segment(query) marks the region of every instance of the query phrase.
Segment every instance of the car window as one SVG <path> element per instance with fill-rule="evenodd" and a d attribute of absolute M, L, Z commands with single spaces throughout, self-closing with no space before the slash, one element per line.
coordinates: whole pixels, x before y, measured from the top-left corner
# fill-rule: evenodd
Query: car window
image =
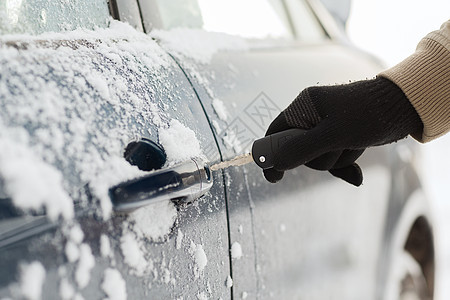
<path fill-rule="evenodd" d="M 161 23 L 162 28 L 166 30 L 179 27 L 195 28 L 241 36 L 247 38 L 287 38 L 291 36 L 291 31 L 282 5 L 279 1 L 271 0 L 162 0 L 157 0 Z M 144 19 L 145 17 L 145 8 L 144 10 Z"/>
<path fill-rule="evenodd" d="M 79 28 L 93 29 L 96 27 L 107 27 L 109 20 L 109 12 L 107 0 L 76 0 L 72 1 L 58 0 L 5 0 L 0 2 L 0 34 L 13 34 L 18 33 L 39 34 L 45 32 L 59 32 L 73 30 Z"/>
<path fill-rule="evenodd" d="M 286 0 L 287 7 L 290 13 L 295 30 L 297 38 L 302 41 L 311 42 L 319 41 L 324 39 L 327 37 L 322 27 L 314 14 L 311 9 L 308 5 L 304 0 Z"/>

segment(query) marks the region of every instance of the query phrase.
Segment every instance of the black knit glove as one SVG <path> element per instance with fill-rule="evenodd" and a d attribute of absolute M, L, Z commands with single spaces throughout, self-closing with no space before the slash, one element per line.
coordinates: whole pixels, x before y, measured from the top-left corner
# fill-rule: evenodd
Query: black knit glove
<path fill-rule="evenodd" d="M 331 174 L 357 186 L 361 185 L 363 177 L 361 169 L 355 162 L 367 147 L 388 144 L 403 138 L 411 134 L 421 132 L 423 125 L 419 116 L 400 88 L 390 81 L 381 77 L 375 79 L 356 82 L 350 84 L 334 86 L 310 87 L 302 91 L 296 99 L 272 122 L 267 131 L 267 135 L 293 128 L 308 129 L 304 135 L 291 139 L 280 147 L 278 151 L 274 153 L 274 168 L 264 170 L 264 175 L 267 180 L 274 183 L 282 179 L 285 170 L 292 169 L 304 164 L 312 169 L 321 170 L 328 170 Z"/>

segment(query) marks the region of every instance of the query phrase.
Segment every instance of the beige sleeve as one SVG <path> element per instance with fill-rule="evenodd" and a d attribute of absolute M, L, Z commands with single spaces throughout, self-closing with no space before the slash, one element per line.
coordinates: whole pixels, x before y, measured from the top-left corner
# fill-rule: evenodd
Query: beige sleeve
<path fill-rule="evenodd" d="M 441 26 L 440 30 L 436 31 L 430 33 L 420 41 L 414 54 L 410 56 L 395 66 L 378 74 L 392 81 L 400 87 L 417 111 L 424 125 L 423 133 L 412 137 L 419 141 L 425 143 L 445 134 L 450 130 L 450 20 Z"/>

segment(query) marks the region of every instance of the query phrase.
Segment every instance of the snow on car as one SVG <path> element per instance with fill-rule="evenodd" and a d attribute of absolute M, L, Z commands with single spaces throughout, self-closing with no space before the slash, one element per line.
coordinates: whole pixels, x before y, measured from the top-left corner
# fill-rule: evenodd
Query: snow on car
<path fill-rule="evenodd" d="M 301 168 L 289 172 L 280 183 L 273 185 L 265 181 L 257 165 L 245 165 L 212 172 L 208 166 L 247 152 L 255 138 L 263 136 L 270 122 L 305 86 L 347 81 L 373 75 L 381 68 L 377 60 L 352 47 L 319 2 L 311 0 L 255 1 L 214 1 L 163 2 L 126 0 L 65 1 L 37 2 L 24 0 L 0 2 L 0 270 L 0 297 L 35 299 L 138 299 L 145 298 L 166 299 L 295 298 L 322 299 L 331 296 L 341 299 L 379 298 L 383 296 L 411 292 L 403 279 L 411 277 L 427 284 L 415 293 L 433 292 L 433 242 L 426 202 L 410 161 L 402 160 L 395 146 L 367 153 L 361 162 L 366 178 L 364 186 L 356 190 L 324 174 Z M 395 260 L 413 262 L 420 272 L 411 273 L 408 268 L 398 269 Z M 417 238 L 422 239 L 422 253 L 409 242 Z"/>

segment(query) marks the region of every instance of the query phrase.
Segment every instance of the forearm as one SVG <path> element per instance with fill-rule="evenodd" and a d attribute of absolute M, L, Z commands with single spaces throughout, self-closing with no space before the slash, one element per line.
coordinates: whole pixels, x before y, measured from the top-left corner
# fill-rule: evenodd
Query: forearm
<path fill-rule="evenodd" d="M 421 40 L 417 47 L 416 52 L 395 66 L 387 70 L 380 73 L 379 75 L 390 80 L 400 87 L 416 110 L 422 121 L 424 126 L 422 134 L 415 134 L 414 138 L 421 142 L 428 142 L 450 131 L 450 20 L 443 24 L 440 30 L 431 33 Z"/>

